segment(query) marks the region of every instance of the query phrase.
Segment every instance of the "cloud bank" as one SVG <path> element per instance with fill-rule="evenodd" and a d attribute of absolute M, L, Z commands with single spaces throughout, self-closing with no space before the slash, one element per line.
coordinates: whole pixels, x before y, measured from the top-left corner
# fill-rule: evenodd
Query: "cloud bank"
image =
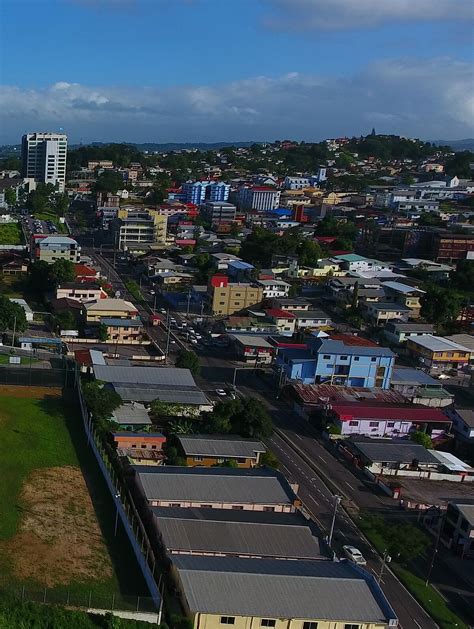
<path fill-rule="evenodd" d="M 171 88 L 94 87 L 62 81 L 44 89 L 27 89 L 11 86 L 0 87 L 0 108 L 5 125 L 0 131 L 0 143 L 16 143 L 24 132 L 32 130 L 52 130 L 63 127 L 73 141 L 207 141 L 268 140 L 285 137 L 312 140 L 338 135 L 367 133 L 374 126 L 381 132 L 428 138 L 450 138 L 473 137 L 474 95 L 472 88 L 472 64 L 445 58 L 426 61 L 407 59 L 377 62 L 353 77 L 331 78 L 294 72 L 275 78 L 259 76 L 215 86 L 179 86 Z"/>
<path fill-rule="evenodd" d="M 268 13 L 264 21 L 267 26 L 279 28 L 283 30 L 291 29 L 296 30 L 345 30 L 372 27 L 395 22 L 433 22 L 438 21 L 451 22 L 458 21 L 462 22 L 474 20 L 474 2 L 470 0 L 267 0 Z"/>

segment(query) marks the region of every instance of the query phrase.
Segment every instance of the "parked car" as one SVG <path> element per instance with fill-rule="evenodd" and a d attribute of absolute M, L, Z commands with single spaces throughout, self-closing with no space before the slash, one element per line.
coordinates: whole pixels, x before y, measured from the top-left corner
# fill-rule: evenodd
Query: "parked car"
<path fill-rule="evenodd" d="M 225 390 L 223 389 L 217 389 L 216 388 L 215 393 L 220 396 L 225 396 L 227 395 Z"/>
<path fill-rule="evenodd" d="M 366 559 L 363 557 L 362 553 L 358 549 L 353 546 L 349 545 L 343 545 L 343 551 L 344 555 L 351 561 L 358 565 L 365 566 L 367 563 Z"/>

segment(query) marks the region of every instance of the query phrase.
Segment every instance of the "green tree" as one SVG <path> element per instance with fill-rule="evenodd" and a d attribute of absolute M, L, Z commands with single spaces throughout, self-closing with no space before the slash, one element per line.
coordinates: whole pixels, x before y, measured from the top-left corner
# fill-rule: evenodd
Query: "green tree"
<path fill-rule="evenodd" d="M 101 323 L 98 328 L 97 336 L 98 340 L 102 342 L 106 342 L 109 338 L 107 327 L 105 324 Z"/>
<path fill-rule="evenodd" d="M 109 193 L 116 194 L 119 189 L 123 189 L 124 185 L 124 181 L 121 174 L 112 170 L 107 170 L 98 176 L 98 177 L 92 188 L 93 193 L 105 192 Z"/>
<path fill-rule="evenodd" d="M 23 332 L 27 327 L 26 315 L 22 306 L 12 301 L 6 297 L 0 294 L 0 332 L 4 332 L 15 329 L 16 332 Z"/>
<path fill-rule="evenodd" d="M 422 431 L 416 431 L 411 434 L 410 439 L 415 443 L 421 445 L 427 449 L 431 449 L 433 446 L 431 436 L 426 433 Z"/>
<path fill-rule="evenodd" d="M 269 414 L 263 402 L 256 398 L 247 397 L 241 404 L 241 409 L 231 417 L 232 430 L 241 436 L 260 439 L 265 438 L 271 435 L 273 431 L 271 419 Z"/>
<path fill-rule="evenodd" d="M 65 311 L 56 315 L 54 319 L 54 323 L 55 327 L 59 329 L 60 331 L 65 330 L 70 330 L 75 329 L 77 324 L 76 319 L 74 315 L 71 311 Z"/>
<path fill-rule="evenodd" d="M 260 456 L 260 461 L 259 459 L 260 464 L 274 469 L 278 469 L 279 467 L 279 461 L 275 454 L 272 451 L 268 450 Z"/>
<path fill-rule="evenodd" d="M 432 285 L 420 299 L 421 307 L 420 313 L 422 317 L 431 323 L 438 325 L 448 323 L 456 320 L 461 309 L 462 303 L 462 295 L 451 289 L 446 289 Z"/>
<path fill-rule="evenodd" d="M 315 267 L 320 259 L 322 258 L 322 252 L 321 248 L 318 243 L 311 240 L 303 240 L 298 247 L 297 251 L 299 259 L 299 263 L 304 266 Z"/>
<path fill-rule="evenodd" d="M 17 197 L 15 189 L 12 187 L 5 189 L 5 200 L 8 206 L 11 207 L 16 205 L 17 201 Z"/>
<path fill-rule="evenodd" d="M 65 282 L 72 282 L 75 278 L 75 271 L 74 264 L 70 260 L 64 259 L 57 259 L 49 267 L 48 273 L 50 282 L 56 287 L 61 284 Z"/>
<path fill-rule="evenodd" d="M 51 203 L 52 208 L 59 217 L 63 217 L 65 214 L 69 206 L 69 198 L 67 194 L 63 193 L 57 193 L 52 196 Z"/>
<path fill-rule="evenodd" d="M 446 174 L 453 176 L 457 176 L 460 178 L 470 178 L 472 175 L 471 164 L 474 163 L 474 153 L 470 151 L 466 150 L 464 151 L 460 151 L 446 161 L 445 170 Z"/>
<path fill-rule="evenodd" d="M 122 403 L 121 397 L 112 389 L 106 386 L 99 381 L 85 382 L 82 387 L 83 396 L 87 407 L 96 421 L 105 420 L 109 420 L 112 415 L 113 411 L 117 409 Z"/>
<path fill-rule="evenodd" d="M 422 554 L 431 544 L 429 537 L 416 526 L 409 524 L 401 524 L 399 525 L 388 525 L 386 532 L 386 537 L 388 541 L 388 546 L 387 550 L 394 560 L 400 563 L 405 564 L 411 561 Z"/>
<path fill-rule="evenodd" d="M 474 260 L 460 260 L 457 265 L 456 270 L 450 274 L 450 278 L 455 286 L 461 290 L 471 293 L 474 291 Z"/>
<path fill-rule="evenodd" d="M 199 358 L 195 352 L 186 350 L 181 350 L 178 355 L 176 362 L 176 367 L 181 368 L 189 369 L 194 376 L 199 375 L 200 371 L 200 367 Z"/>

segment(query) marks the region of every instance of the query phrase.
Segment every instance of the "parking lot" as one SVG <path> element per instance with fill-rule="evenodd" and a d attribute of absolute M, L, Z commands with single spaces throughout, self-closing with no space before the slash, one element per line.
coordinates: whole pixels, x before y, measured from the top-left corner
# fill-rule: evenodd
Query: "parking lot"
<path fill-rule="evenodd" d="M 28 236 L 35 234 L 53 235 L 58 233 L 58 231 L 54 224 L 50 221 L 46 221 L 37 219 L 30 216 L 31 217 L 24 217 L 22 220 L 22 224 L 24 228 L 27 235 Z"/>

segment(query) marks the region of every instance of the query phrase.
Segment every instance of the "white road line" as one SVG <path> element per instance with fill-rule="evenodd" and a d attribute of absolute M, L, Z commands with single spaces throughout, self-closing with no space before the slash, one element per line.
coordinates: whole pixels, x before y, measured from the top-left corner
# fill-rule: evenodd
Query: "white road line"
<path fill-rule="evenodd" d="M 351 489 L 355 490 L 355 489 L 348 481 L 344 481 Z"/>

